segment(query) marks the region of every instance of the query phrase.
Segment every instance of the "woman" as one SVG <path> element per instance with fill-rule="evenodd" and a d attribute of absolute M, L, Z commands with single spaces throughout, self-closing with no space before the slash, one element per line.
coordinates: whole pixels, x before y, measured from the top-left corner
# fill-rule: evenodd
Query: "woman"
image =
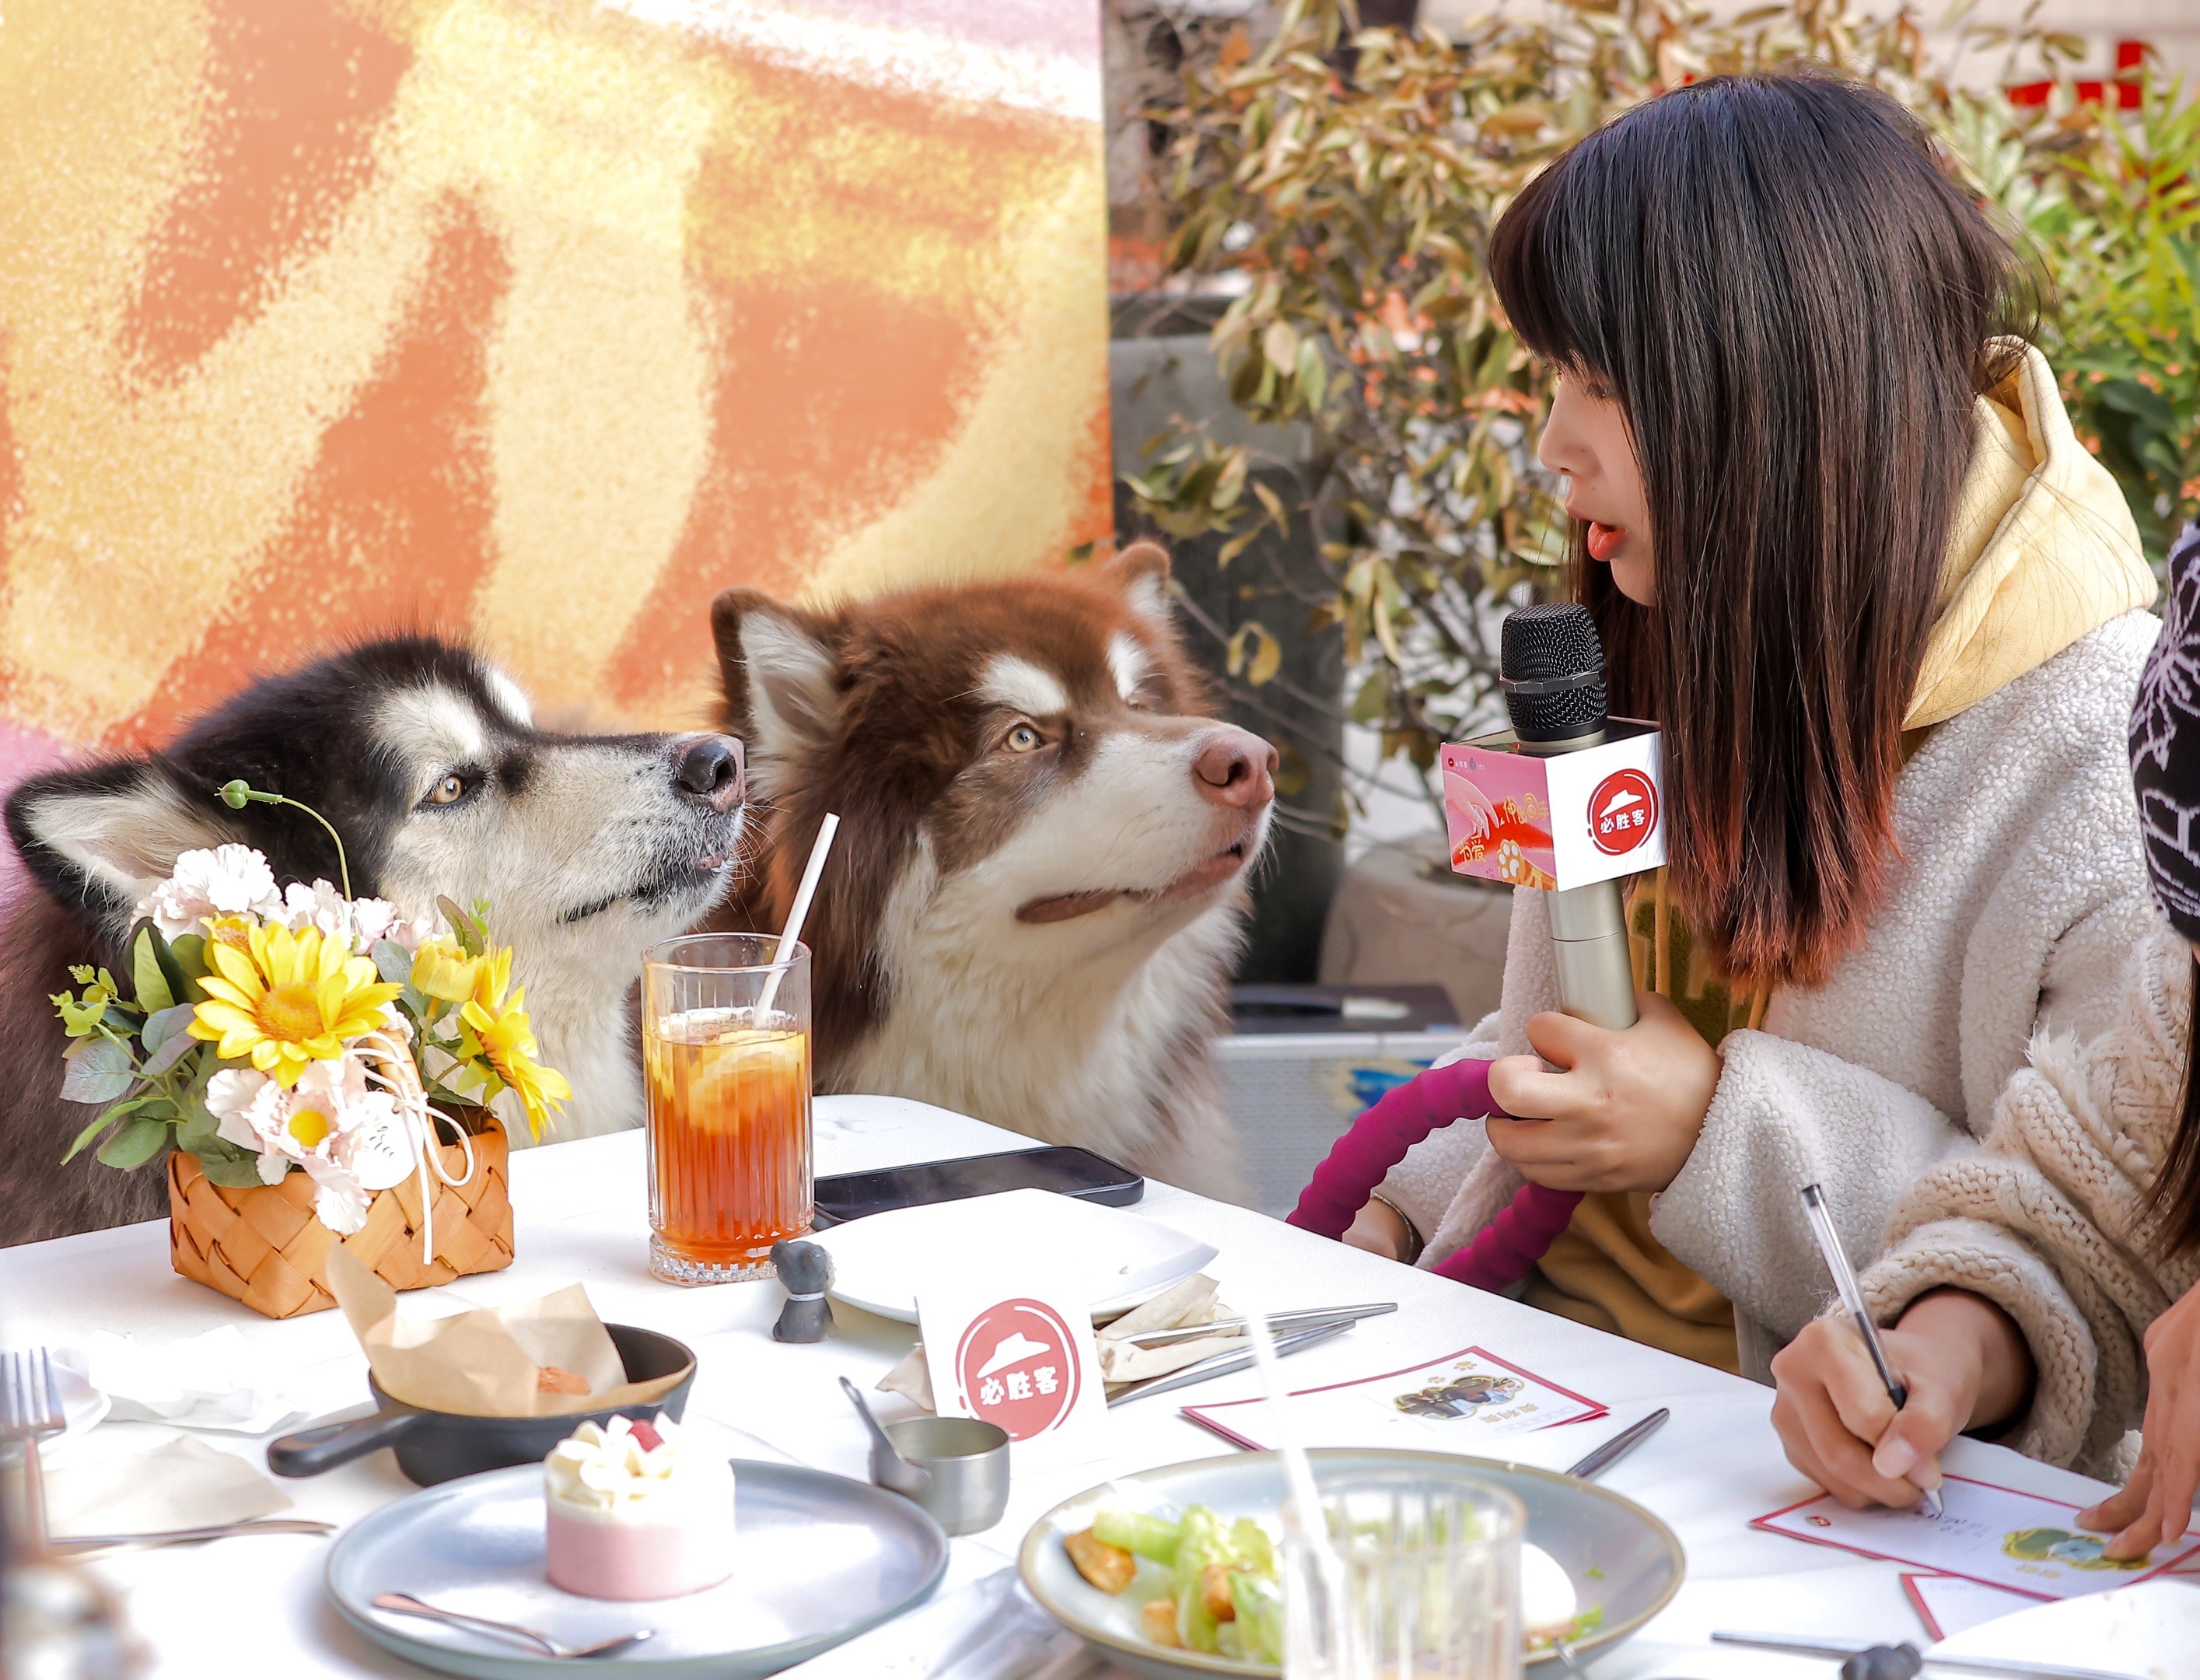
<path fill-rule="evenodd" d="M 2154 583 L 2117 486 L 2075 440 L 2045 361 L 2009 329 L 2016 264 L 1975 204 L 1940 171 L 1923 132 L 1890 100 L 1830 76 L 1794 73 L 1714 79 L 1665 94 L 1583 140 L 1526 188 L 1495 231 L 1491 275 L 1515 332 L 1561 376 L 1539 458 L 1568 481 L 1578 590 L 1600 623 L 1614 711 L 1657 718 L 1664 731 L 1669 866 L 1633 894 L 1642 1020 L 1616 1034 L 1551 1013 L 1554 992 L 1541 894 L 1517 894 L 1501 1006 L 1470 1039 L 1510 1120 L 1448 1127 L 1407 1156 L 1355 1222 L 1351 1241 L 1431 1261 L 1473 1236 L 1528 1178 L 1589 1194 L 1527 1287 L 1531 1302 L 1699 1359 L 1764 1376 L 1770 1351 L 1815 1317 L 1827 1283 L 1795 1191 L 1823 1181 L 1852 1252 L 1874 1256 L 1887 1216 L 1916 1176 L 1984 1124 L 2036 1030 L 2097 1031 L 2113 1005 L 2119 965 L 2150 917 L 2121 738 L 2131 693 L 2153 632 Z"/>
<path fill-rule="evenodd" d="M 2130 728 L 2153 894 L 2165 917 L 2130 955 L 2116 1022 L 2086 1045 L 2045 1038 L 2003 1094 L 1984 1148 L 1952 1151 L 1905 1196 L 1888 1233 L 1890 1250 L 1862 1279 L 1892 1363 L 1908 1383 L 1909 1403 L 1894 1414 L 1852 1328 L 1832 1317 L 1814 1322 L 1773 1361 L 1781 1391 L 1773 1413 L 1792 1461 L 1850 1505 L 1905 1504 L 1940 1479 L 1936 1456 L 1958 1431 L 1989 1429 L 2029 1455 L 2113 1477 L 2130 1463 L 2128 1430 L 2144 1416 L 2144 1448 L 2122 1492 L 2080 1515 L 2086 1526 L 2115 1531 L 2108 1554 L 2135 1559 L 2184 1532 L 2200 1479 L 2200 1079 L 2195 1079 L 2191 1012 L 2200 933 L 2200 527 L 2190 527 L 2172 555 L 2170 618 L 2150 659 Z"/>

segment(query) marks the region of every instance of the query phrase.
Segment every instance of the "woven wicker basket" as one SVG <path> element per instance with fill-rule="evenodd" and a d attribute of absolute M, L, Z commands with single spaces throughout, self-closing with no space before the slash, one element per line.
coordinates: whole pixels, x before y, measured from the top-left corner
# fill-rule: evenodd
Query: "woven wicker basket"
<path fill-rule="evenodd" d="M 486 1110 L 446 1103 L 439 1106 L 471 1133 L 475 1171 L 463 1185 L 433 1182 L 434 1261 L 422 1264 L 420 1234 L 423 1214 L 418 1175 L 373 1197 L 364 1227 L 342 1238 L 315 1217 L 313 1180 L 295 1170 L 278 1185 L 231 1189 L 208 1180 L 195 1156 L 178 1150 L 169 1156 L 172 1260 L 175 1271 L 272 1318 L 285 1318 L 334 1307 L 324 1272 L 327 1253 L 339 1242 L 394 1288 L 401 1291 L 449 1283 L 459 1275 L 500 1269 L 512 1264 L 514 1221 L 507 1189 L 508 1144 L 501 1124 Z M 439 1146 L 445 1168 L 453 1178 L 465 1170 L 465 1154 L 455 1143 Z"/>

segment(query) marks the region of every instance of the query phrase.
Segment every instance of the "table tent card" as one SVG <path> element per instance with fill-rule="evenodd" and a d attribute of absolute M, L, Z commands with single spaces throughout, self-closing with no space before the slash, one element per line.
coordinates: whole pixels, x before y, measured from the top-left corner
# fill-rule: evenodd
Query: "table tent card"
<path fill-rule="evenodd" d="M 1477 1347 L 1468 1347 L 1431 1362 L 1365 1379 L 1292 1392 L 1294 1432 L 1308 1446 L 1389 1448 L 1478 1453 L 1482 1441 L 1605 1416 L 1606 1407 Z M 1183 1414 L 1244 1449 L 1264 1451 L 1277 1445 L 1265 1397 L 1185 1407 Z"/>
<path fill-rule="evenodd" d="M 1955 1576 L 1921 1572 L 1905 1572 L 1900 1578 L 1905 1590 L 1929 1638 L 1935 1642 L 1986 1623 L 2035 1607 L 2039 1601 L 2028 1595 Z"/>
<path fill-rule="evenodd" d="M 2104 1537 L 2080 1529 L 2075 1519 L 2080 1506 L 1951 1475 L 1942 1484 L 1944 1513 L 1938 1520 L 1920 1511 L 1847 1510 L 1826 1494 L 1755 1519 L 1752 1526 L 1878 1559 L 1907 1564 L 2039 1599 L 2061 1599 L 2103 1591 L 2164 1572 L 2200 1554 L 2200 1531 L 2188 1531 L 2179 1541 L 2131 1564 L 2116 1564 L 2102 1556 Z"/>
<path fill-rule="evenodd" d="M 941 1416 L 974 1417 L 998 1425 L 1011 1438 L 1010 1464 L 1015 1473 L 1086 1463 L 1107 1454 L 1105 1391 L 1084 1291 L 1064 1271 L 1018 1269 L 1013 1282 L 961 1278 L 929 1284 L 917 1302 L 920 1323 L 935 1410 Z"/>

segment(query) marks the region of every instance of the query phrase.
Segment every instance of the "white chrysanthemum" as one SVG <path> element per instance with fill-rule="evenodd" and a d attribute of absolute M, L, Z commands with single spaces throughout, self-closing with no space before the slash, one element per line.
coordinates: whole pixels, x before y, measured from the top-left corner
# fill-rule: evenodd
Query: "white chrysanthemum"
<path fill-rule="evenodd" d="M 253 915 L 273 919 L 282 914 L 284 901 L 263 854 L 241 844 L 227 844 L 216 848 L 186 851 L 178 855 L 171 877 L 156 887 L 137 907 L 137 916 L 150 917 L 166 939 L 201 932 L 206 918 L 227 915 Z"/>
<path fill-rule="evenodd" d="M 369 897 L 346 901 L 336 887 L 326 880 L 318 880 L 310 887 L 294 881 L 284 889 L 283 908 L 277 918 L 295 933 L 309 926 L 319 928 L 325 937 L 345 939 L 364 951 L 378 940 L 390 940 L 412 954 L 424 940 L 442 930 L 442 918 L 434 913 L 407 919 L 390 901 Z"/>

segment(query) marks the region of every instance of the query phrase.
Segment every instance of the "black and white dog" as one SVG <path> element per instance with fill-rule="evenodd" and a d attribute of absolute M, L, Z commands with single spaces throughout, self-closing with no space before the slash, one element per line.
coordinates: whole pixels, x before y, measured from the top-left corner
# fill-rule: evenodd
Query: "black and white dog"
<path fill-rule="evenodd" d="M 265 853 L 278 883 L 340 878 L 335 846 L 320 826 L 296 810 L 255 803 L 231 811 L 217 791 L 233 778 L 312 805 L 342 834 L 354 894 L 383 898 L 418 916 L 444 894 L 465 906 L 488 900 L 494 937 L 510 946 L 544 1061 L 565 1074 L 574 1090 L 554 1135 L 587 1137 L 640 1124 L 643 1101 L 626 1001 L 644 946 L 690 926 L 724 893 L 740 834 L 745 780 L 741 743 L 723 735 L 579 736 L 540 731 L 518 686 L 478 656 L 433 638 L 410 636 L 372 642 L 252 686 L 153 752 L 55 770 L 26 780 L 6 802 L 7 828 L 32 878 L 0 926 L 0 1246 L 148 1218 L 166 1209 L 166 1188 L 156 1168 L 122 1174 L 81 1157 L 62 1168 L 60 1155 L 93 1111 L 58 1098 L 65 1039 L 47 995 L 67 988 L 72 963 L 114 967 L 136 907 L 184 851 L 241 841 Z"/>

